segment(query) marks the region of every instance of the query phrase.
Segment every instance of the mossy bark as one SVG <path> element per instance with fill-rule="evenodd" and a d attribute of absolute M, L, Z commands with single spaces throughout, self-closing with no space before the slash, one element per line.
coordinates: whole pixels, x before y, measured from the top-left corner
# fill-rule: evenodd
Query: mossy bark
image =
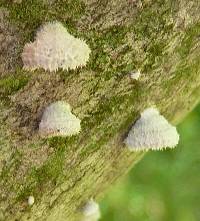
<path fill-rule="evenodd" d="M 67 0 L 48 1 L 34 0 L 14 1 L 1 0 L 0 5 L 0 144 L 0 220 L 11 221 L 39 220 L 44 221 L 67 220 L 72 221 L 77 218 L 78 208 L 92 197 L 98 200 L 112 183 L 124 174 L 142 157 L 143 153 L 130 153 L 123 144 L 123 140 L 131 126 L 144 108 L 155 105 L 168 120 L 176 125 L 198 103 L 200 96 L 200 47 L 199 43 L 200 25 L 200 0 L 142 0 L 100 0 Z M 26 42 L 33 40 L 34 34 L 39 26 L 46 22 L 55 20 L 62 22 L 72 35 L 86 40 L 92 51 L 89 62 L 86 67 L 72 71 L 59 71 L 55 73 L 50 73 L 40 69 L 34 72 L 23 71 L 20 55 Z M 72 106 L 73 111 L 82 121 L 82 130 L 79 135 L 67 138 L 40 139 L 37 134 L 38 126 L 43 110 L 47 105 L 57 100 L 64 100 Z M 142 74 L 138 82 L 130 78 L 130 72 L 139 69 Z M 27 197 L 31 195 L 35 196 L 35 204 L 30 208 L 27 204 Z"/>

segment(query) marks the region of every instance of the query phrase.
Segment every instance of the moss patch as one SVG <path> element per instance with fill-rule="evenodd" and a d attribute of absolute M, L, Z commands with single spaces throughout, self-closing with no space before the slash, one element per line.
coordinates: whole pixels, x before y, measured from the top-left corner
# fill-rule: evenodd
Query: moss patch
<path fill-rule="evenodd" d="M 181 43 L 181 47 L 178 48 L 178 51 L 182 58 L 184 58 L 188 56 L 189 55 L 192 48 L 197 42 L 199 42 L 200 25 L 200 23 L 195 24 L 194 26 L 187 29 L 185 34 L 184 38 Z"/>
<path fill-rule="evenodd" d="M 64 160 L 65 158 L 64 149 L 61 147 L 56 150 L 54 155 L 48 159 L 48 161 L 41 167 L 37 169 L 36 168 L 32 168 L 31 172 L 28 177 L 27 180 L 26 184 L 22 190 L 18 193 L 17 200 L 18 201 L 24 200 L 26 198 L 31 194 L 37 196 L 37 191 L 39 188 L 41 192 L 45 187 L 46 182 L 47 183 L 52 183 L 54 186 L 56 183 L 57 180 L 58 182 L 58 177 L 61 176 L 63 170 Z"/>
<path fill-rule="evenodd" d="M 29 79 L 30 78 L 26 75 L 14 73 L 8 77 L 4 77 L 3 79 L 0 79 L 0 99 L 7 99 L 9 95 L 11 95 L 13 94 L 25 86 Z"/>
<path fill-rule="evenodd" d="M 84 5 L 81 1 L 77 0 L 67 0 L 69 1 L 61 0 L 55 1 L 55 3 L 52 3 L 49 7 L 41 1 L 39 0 L 28 0 L 24 1 L 23 0 L 21 4 L 14 4 L 6 0 L 2 0 L 4 1 L 1 1 L 0 6 L 2 6 L 8 8 L 10 12 L 10 19 L 11 19 L 20 26 L 27 31 L 28 30 L 33 30 L 39 27 L 37 26 L 47 21 L 49 21 L 58 20 L 62 22 L 73 21 L 80 17 L 84 12 Z"/>

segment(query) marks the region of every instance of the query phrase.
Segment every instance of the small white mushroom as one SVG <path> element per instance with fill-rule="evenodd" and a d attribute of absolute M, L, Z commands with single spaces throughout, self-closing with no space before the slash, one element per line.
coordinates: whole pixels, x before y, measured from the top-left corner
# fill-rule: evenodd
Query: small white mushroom
<path fill-rule="evenodd" d="M 35 200 L 33 196 L 29 196 L 28 199 L 28 205 L 31 206 L 33 205 Z"/>
<path fill-rule="evenodd" d="M 95 201 L 91 199 L 92 200 L 89 200 L 83 208 L 82 210 L 83 214 L 83 219 L 82 217 L 81 221 L 96 221 L 100 219 L 101 215 L 99 206 Z"/>
<path fill-rule="evenodd" d="M 141 74 L 140 70 L 136 70 L 138 71 L 130 72 L 130 77 L 133 79 L 138 80 Z"/>
<path fill-rule="evenodd" d="M 125 139 L 125 143 L 130 150 L 133 151 L 149 150 L 150 149 L 155 150 L 159 150 L 164 149 L 168 147 L 173 148 L 178 144 L 179 140 L 179 135 L 177 132 L 176 127 L 172 126 L 163 116 L 159 114 L 158 110 L 154 108 L 147 108 L 141 115 L 141 116 L 132 127 L 129 133 L 127 138 Z"/>
<path fill-rule="evenodd" d="M 64 70 L 72 69 L 76 69 L 77 67 L 81 67 L 86 65 L 86 64 L 89 59 L 89 57 L 91 50 L 85 42 L 86 41 L 76 38 L 70 34 L 64 26 L 59 22 L 50 22 L 43 25 L 38 31 L 34 42 L 28 43 L 24 46 L 24 49 L 22 55 L 22 59 L 24 64 L 24 68 L 28 70 L 34 70 L 37 68 L 42 68 L 46 70 L 53 71 L 57 71 L 59 67 Z"/>
<path fill-rule="evenodd" d="M 66 136 L 71 136 L 79 133 L 81 129 L 80 121 L 76 116 L 71 113 L 71 109 L 69 104 L 65 102 L 61 101 L 57 101 L 57 102 L 51 104 L 47 107 L 46 108 L 43 114 L 41 121 L 39 125 L 39 133 L 41 137 Z"/>

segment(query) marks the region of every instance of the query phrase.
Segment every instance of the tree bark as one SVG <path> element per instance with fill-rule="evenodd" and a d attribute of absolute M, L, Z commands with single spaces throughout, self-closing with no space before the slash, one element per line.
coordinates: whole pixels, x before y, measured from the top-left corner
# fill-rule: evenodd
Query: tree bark
<path fill-rule="evenodd" d="M 23 221 L 28 220 L 35 221 L 76 220 L 79 208 L 91 197 L 99 200 L 105 192 L 116 180 L 122 176 L 142 157 L 144 153 L 132 153 L 128 151 L 123 142 L 131 126 L 145 108 L 155 105 L 168 120 L 175 124 L 181 121 L 186 114 L 191 111 L 198 102 L 200 97 L 200 47 L 199 43 L 200 25 L 200 0 L 145 0 L 141 1 L 137 0 L 66 0 L 29 0 L 15 1 L 1 0 L 0 5 L 0 141 L 0 220 L 11 221 Z M 87 66 L 73 71 L 59 71 L 55 73 L 50 73 L 41 69 L 31 72 L 22 69 L 23 65 L 20 56 L 25 43 L 32 41 L 37 28 L 46 22 L 56 20 L 62 22 L 71 34 L 85 40 L 90 47 L 92 52 Z M 44 139 L 38 138 L 38 125 L 44 108 L 49 104 L 58 100 L 64 100 L 70 104 L 76 116 L 80 118 L 82 129 L 80 134 L 72 137 Z M 140 69 L 142 77 L 137 81 L 130 78 L 130 72 Z M 35 197 L 35 204 L 30 208 L 27 204 L 27 198 L 31 195 Z"/>

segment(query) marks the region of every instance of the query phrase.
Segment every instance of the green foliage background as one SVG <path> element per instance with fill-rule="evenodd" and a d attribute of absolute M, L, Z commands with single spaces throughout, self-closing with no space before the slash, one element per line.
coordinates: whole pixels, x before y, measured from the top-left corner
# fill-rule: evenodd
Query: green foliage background
<path fill-rule="evenodd" d="M 111 188 L 106 197 L 101 203 L 101 208 L 103 215 L 101 221 L 196 221 L 200 220 L 200 104 L 185 120 L 178 128 L 181 138 L 178 147 L 173 150 L 169 150 L 160 152 L 149 152 L 133 169 L 121 182 Z"/>

